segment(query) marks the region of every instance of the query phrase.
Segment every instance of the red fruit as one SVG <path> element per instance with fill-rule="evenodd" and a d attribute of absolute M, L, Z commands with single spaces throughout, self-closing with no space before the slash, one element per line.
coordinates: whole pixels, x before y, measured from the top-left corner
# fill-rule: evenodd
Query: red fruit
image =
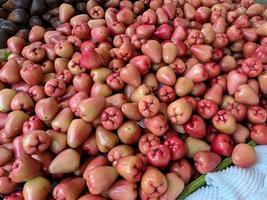
<path fill-rule="evenodd" d="M 214 137 L 212 141 L 211 146 L 212 151 L 222 156 L 230 156 L 233 150 L 233 143 L 231 139 L 228 135 L 224 134 L 219 134 Z"/>
<path fill-rule="evenodd" d="M 233 161 L 233 163 L 237 166 L 247 168 L 245 167 L 249 167 L 255 164 L 256 162 L 256 154 L 255 149 L 251 146 L 247 144 L 238 144 L 234 149 L 231 157 Z"/>
<path fill-rule="evenodd" d="M 191 32 L 190 30 L 187 40 L 188 44 L 192 46 L 192 45 L 199 44 L 203 44 L 204 42 L 204 36 L 202 32 L 198 30 L 192 30 Z"/>
<path fill-rule="evenodd" d="M 252 106 L 248 109 L 247 116 L 247 117 L 250 123 L 257 124 L 265 123 L 267 118 L 267 113 L 266 109 L 263 108 L 259 106 Z"/>
<path fill-rule="evenodd" d="M 116 73 L 113 73 L 107 76 L 106 81 L 107 85 L 115 91 L 121 90 L 124 86 L 125 85 L 118 72 L 114 72 Z"/>
<path fill-rule="evenodd" d="M 207 62 L 211 59 L 212 55 L 212 51 L 213 51 L 212 47 L 208 45 L 204 45 L 196 44 L 192 46 L 191 49 L 192 54 L 198 59 L 203 62 Z"/>
<path fill-rule="evenodd" d="M 166 146 L 161 144 L 157 144 L 153 146 L 148 150 L 147 157 L 150 164 L 156 167 L 162 168 L 163 169 L 167 167 L 170 161 L 171 156 L 170 149 Z"/>
<path fill-rule="evenodd" d="M 169 126 L 166 119 L 163 115 L 159 114 L 157 115 L 149 118 L 145 118 L 144 123 L 145 127 L 151 132 L 155 135 L 157 136 L 161 136 L 168 130 Z"/>
<path fill-rule="evenodd" d="M 201 6 L 203 7 L 199 7 L 196 11 L 195 14 L 195 18 L 197 22 L 204 23 L 209 21 L 209 18 L 211 14 L 211 9 L 205 6 Z"/>
<path fill-rule="evenodd" d="M 133 64 L 129 64 L 127 65 L 120 70 L 120 76 L 123 81 L 129 85 L 133 86 L 134 87 L 139 87 L 137 86 L 141 85 L 141 76 L 140 72 L 137 67 Z"/>
<path fill-rule="evenodd" d="M 265 124 L 256 124 L 258 125 L 253 125 L 251 128 L 250 136 L 256 143 L 264 145 L 267 144 L 267 125 Z"/>
<path fill-rule="evenodd" d="M 163 85 L 158 91 L 157 95 L 161 102 L 167 103 L 171 103 L 172 102 L 176 99 L 176 95 L 175 91 L 171 86 Z"/>
<path fill-rule="evenodd" d="M 159 137 L 151 133 L 147 133 L 143 135 L 142 135 L 139 140 L 138 144 L 140 152 L 146 155 L 151 147 L 157 144 L 160 144 L 161 142 Z"/>
<path fill-rule="evenodd" d="M 216 102 L 212 101 L 214 100 L 207 99 L 204 99 L 200 100 L 197 104 L 197 111 L 200 116 L 205 119 L 210 119 L 216 114 L 218 110 L 218 106 L 217 106 Z"/>
<path fill-rule="evenodd" d="M 178 176 L 182 178 L 185 184 L 189 183 L 190 180 L 193 173 L 193 169 L 190 163 L 185 159 L 181 159 L 181 160 L 173 162 L 170 166 L 170 170 L 171 172 L 175 172 Z"/>
<path fill-rule="evenodd" d="M 72 30 L 72 34 L 83 40 L 89 39 L 91 32 L 91 31 L 87 23 L 81 23 L 81 24 L 74 26 Z"/>
<path fill-rule="evenodd" d="M 119 109 L 115 107 L 109 107 L 102 111 L 101 116 L 101 122 L 104 128 L 108 130 L 114 130 L 118 129 L 121 125 L 123 121 L 123 115 L 120 109 Z"/>
<path fill-rule="evenodd" d="M 191 137 L 198 138 L 204 138 L 206 135 L 206 125 L 204 121 L 201 117 L 197 115 L 193 115 L 190 119 L 190 120 L 186 122 L 183 126 L 187 134 L 191 136 Z"/>
<path fill-rule="evenodd" d="M 145 95 L 140 101 L 139 99 L 138 106 L 139 112 L 145 117 L 151 117 L 155 116 L 158 112 L 160 108 L 160 103 L 158 99 L 154 96 L 150 95 Z"/>
<path fill-rule="evenodd" d="M 263 68 L 261 61 L 255 58 L 251 57 L 252 58 L 247 58 L 242 64 L 242 68 L 244 72 L 247 76 L 253 78 L 251 77 L 256 77 L 262 72 Z"/>
<path fill-rule="evenodd" d="M 171 39 L 173 32 L 173 28 L 169 25 L 165 23 L 163 24 L 162 24 L 158 27 L 157 28 L 154 33 L 154 35 L 160 39 L 167 40 Z"/>
<path fill-rule="evenodd" d="M 208 78 L 210 79 L 216 77 L 220 74 L 221 70 L 219 65 L 214 62 L 209 62 L 205 64 L 204 67 L 206 71 L 208 74 Z"/>
<path fill-rule="evenodd" d="M 267 46 L 260 45 L 254 52 L 253 57 L 254 57 L 259 60 L 263 63 L 267 63 Z"/>
<path fill-rule="evenodd" d="M 82 55 L 80 61 L 82 67 L 88 69 L 94 69 L 100 67 L 102 63 L 102 59 L 98 53 L 92 48 L 84 48 L 82 52 Z"/>
<path fill-rule="evenodd" d="M 180 159 L 184 157 L 186 153 L 186 146 L 184 142 L 176 135 L 173 134 L 169 136 L 164 140 L 164 145 L 168 147 L 170 149 L 171 159 L 172 160 L 176 160 Z"/>
<path fill-rule="evenodd" d="M 221 159 L 219 155 L 215 153 L 211 152 L 198 152 L 194 157 L 195 165 L 196 169 L 202 174 L 207 174 L 205 173 L 211 172 L 218 166 L 221 161 Z"/>
<path fill-rule="evenodd" d="M 151 60 L 148 56 L 144 55 L 141 55 L 133 57 L 130 61 L 130 63 L 134 65 L 138 68 L 141 75 L 144 75 L 148 73 L 151 66 Z"/>
<path fill-rule="evenodd" d="M 230 112 L 231 112 L 231 113 L 235 118 L 237 121 L 241 121 L 245 118 L 247 111 L 246 107 L 245 106 L 245 105 L 235 102 L 231 104 L 228 104 L 226 108 L 225 109 Z"/>
<path fill-rule="evenodd" d="M 205 81 L 208 77 L 208 74 L 205 69 L 203 65 L 199 63 L 194 65 L 193 64 L 192 68 L 191 68 L 186 72 L 185 77 L 191 78 L 194 82 L 198 83 L 199 82 Z"/>
<path fill-rule="evenodd" d="M 47 95 L 51 97 L 59 97 L 63 95 L 65 93 L 66 89 L 66 85 L 64 81 L 63 80 L 55 79 L 51 79 L 47 81 L 44 87 L 44 90 L 46 94 Z"/>

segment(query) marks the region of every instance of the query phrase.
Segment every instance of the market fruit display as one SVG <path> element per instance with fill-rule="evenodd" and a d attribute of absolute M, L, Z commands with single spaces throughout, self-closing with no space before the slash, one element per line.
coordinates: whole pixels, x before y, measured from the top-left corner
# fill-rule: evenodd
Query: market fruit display
<path fill-rule="evenodd" d="M 61 199 L 74 200 L 102 200 L 106 199 L 121 200 L 172 200 L 185 198 L 179 196 L 188 184 L 201 176 L 218 169 L 225 157 L 238 167 L 249 167 L 257 162 L 254 148 L 246 143 L 252 140 L 258 144 L 267 144 L 267 11 L 265 6 L 248 0 L 177 0 L 152 0 L 124 1 L 115 0 L 63 1 L 37 0 L 29 1 L 0 0 L 2 15 L 0 21 L 0 47 L 8 47 L 0 51 L 0 194 L 4 200 L 57 200 Z M 26 30 L 20 30 L 22 23 Z"/>

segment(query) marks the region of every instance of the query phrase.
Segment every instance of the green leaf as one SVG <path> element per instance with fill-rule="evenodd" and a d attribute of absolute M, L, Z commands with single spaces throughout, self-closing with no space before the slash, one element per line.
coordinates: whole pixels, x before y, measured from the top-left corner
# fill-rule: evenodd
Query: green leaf
<path fill-rule="evenodd" d="M 205 175 L 202 175 L 196 179 L 186 186 L 182 193 L 181 193 L 177 199 L 178 200 L 183 200 L 188 196 L 200 188 L 206 185 L 205 179 Z M 230 157 L 227 157 L 221 162 L 215 170 L 215 171 L 219 171 L 224 169 L 232 165 L 232 161 Z M 254 147 L 257 144 L 253 141 L 250 141 L 248 144 Z"/>
<path fill-rule="evenodd" d="M 11 52 L 7 50 L 9 49 L 1 49 L 0 52 L 0 59 L 4 61 L 7 61 L 9 56 L 11 53 Z"/>

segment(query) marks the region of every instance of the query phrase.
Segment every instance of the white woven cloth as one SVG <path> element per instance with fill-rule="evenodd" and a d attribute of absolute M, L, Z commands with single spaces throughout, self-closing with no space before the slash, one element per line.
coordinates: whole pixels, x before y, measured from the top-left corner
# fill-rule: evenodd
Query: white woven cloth
<path fill-rule="evenodd" d="M 261 145 L 255 147 L 257 158 L 257 163 L 253 166 L 249 168 L 242 168 L 234 166 L 228 168 L 224 170 L 218 172 L 208 173 L 206 176 L 206 180 L 207 186 L 201 188 L 186 198 L 186 200 L 267 200 L 267 145 Z"/>

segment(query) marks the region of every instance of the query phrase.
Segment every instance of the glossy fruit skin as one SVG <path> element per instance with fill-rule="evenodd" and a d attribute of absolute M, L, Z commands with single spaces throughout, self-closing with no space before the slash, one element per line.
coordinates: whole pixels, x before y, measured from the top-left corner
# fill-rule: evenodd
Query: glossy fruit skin
<path fill-rule="evenodd" d="M 40 66 L 40 65 L 29 62 L 28 63 L 24 62 L 20 71 L 20 74 L 22 78 L 25 82 L 31 86 L 40 84 L 42 82 L 43 78 L 43 72 Z"/>
<path fill-rule="evenodd" d="M 53 190 L 53 197 L 56 199 L 60 198 L 73 199 L 77 199 L 82 191 L 85 187 L 85 180 L 79 177 L 70 177 L 72 178 L 67 178 L 63 180 L 59 183 L 56 186 Z"/>
<path fill-rule="evenodd" d="M 233 148 L 233 142 L 229 136 L 224 134 L 217 134 L 212 141 L 211 146 L 212 151 L 222 156 L 230 156 L 232 154 Z"/>
<path fill-rule="evenodd" d="M 195 166 L 198 171 L 202 174 L 205 174 L 212 171 L 217 167 L 221 160 L 220 156 L 218 154 L 211 152 L 199 152 L 194 156 Z"/>
<path fill-rule="evenodd" d="M 10 176 L 11 180 L 17 183 L 19 183 L 27 181 L 39 175 L 41 166 L 41 164 L 29 156 L 27 155 L 26 155 L 16 159 L 12 166 L 12 171 L 11 169 Z"/>
<path fill-rule="evenodd" d="M 119 140 L 118 136 L 114 133 L 109 130 L 108 130 L 101 126 L 98 126 L 96 129 L 96 144 L 100 152 L 107 152 L 111 149 L 118 144 Z"/>
<path fill-rule="evenodd" d="M 100 194 L 104 191 L 108 189 L 113 183 L 117 177 L 118 175 L 115 168 L 114 167 L 106 166 L 99 166 L 90 170 L 88 176 L 86 180 L 87 186 L 89 190 L 89 192 L 95 195 L 99 195 Z"/>
<path fill-rule="evenodd" d="M 193 169 L 189 162 L 185 159 L 181 159 L 181 160 L 173 162 L 170 166 L 170 171 L 175 172 L 178 176 L 182 178 L 185 184 L 189 183 L 190 180 L 193 173 Z"/>
<path fill-rule="evenodd" d="M 187 157 L 193 158 L 196 153 L 204 151 L 210 151 L 211 148 L 209 144 L 206 142 L 200 139 L 197 139 L 192 137 L 188 137 L 185 141 L 185 142 L 187 146 Z"/>
<path fill-rule="evenodd" d="M 267 118 L 267 111 L 263 108 L 259 106 L 253 106 L 249 108 L 247 112 L 247 116 L 249 121 L 254 124 L 260 124 L 265 122 Z"/>
<path fill-rule="evenodd" d="M 170 150 L 167 146 L 163 145 L 153 145 L 149 150 L 147 154 L 147 157 L 150 164 L 156 167 L 162 168 L 166 168 L 170 161 L 170 159 L 171 155 Z"/>
<path fill-rule="evenodd" d="M 42 130 L 44 129 L 44 125 L 42 121 L 43 120 L 41 120 L 36 116 L 31 116 L 28 121 L 24 122 L 22 132 L 23 130 L 23 134 L 26 134 L 33 130 Z"/>
<path fill-rule="evenodd" d="M 235 102 L 231 104 L 228 104 L 226 107 L 227 112 L 228 111 L 231 112 L 231 113 L 235 118 L 237 121 L 241 121 L 245 118 L 247 111 L 246 107 L 245 106 L 245 105 Z"/>
<path fill-rule="evenodd" d="M 146 171 L 145 171 L 141 181 L 141 188 L 143 192 L 147 195 L 149 195 L 154 198 L 157 198 L 164 193 L 167 189 L 167 180 L 165 176 L 157 169 L 153 167 L 148 167 Z M 154 182 L 154 184 L 151 184 L 151 182 Z M 157 190 L 154 189 L 157 188 Z"/>
<path fill-rule="evenodd" d="M 111 75 L 107 76 L 106 80 L 108 86 L 109 85 L 113 90 L 117 91 L 115 90 L 121 90 L 124 86 L 125 85 L 121 78 L 120 77 L 119 73 L 112 73 L 114 74 L 109 74 Z"/>
<path fill-rule="evenodd" d="M 83 176 L 84 179 L 87 179 L 88 175 L 88 174 L 90 171 L 91 170 L 99 166 L 104 166 L 108 164 L 108 162 L 107 158 L 106 158 L 103 156 L 97 156 L 97 157 L 89 161 L 89 162 L 84 171 Z"/>
<path fill-rule="evenodd" d="M 193 115 L 189 121 L 184 124 L 184 128 L 187 133 L 188 134 L 192 137 L 198 138 L 202 138 L 206 136 L 206 125 L 204 121 L 200 116 L 194 115 Z"/>
<path fill-rule="evenodd" d="M 220 131 L 226 134 L 232 134 L 236 129 L 236 121 L 232 114 L 229 111 L 221 110 L 219 111 L 218 111 L 216 115 L 212 118 L 213 125 Z"/>
<path fill-rule="evenodd" d="M 4 200 L 24 200 L 22 192 L 16 192 L 12 193 L 10 195 L 6 196 L 5 196 Z"/>
<path fill-rule="evenodd" d="M 101 114 L 101 120 L 103 127 L 109 130 L 114 130 L 119 128 L 122 123 L 123 119 L 123 115 L 121 111 L 118 108 L 114 107 L 109 107 L 105 109 L 104 109 Z"/>
<path fill-rule="evenodd" d="M 121 141 L 125 144 L 132 144 L 137 143 L 141 135 L 141 129 L 139 125 L 136 122 L 132 121 L 128 121 L 124 123 L 123 123 L 118 130 L 118 135 Z"/>
<path fill-rule="evenodd" d="M 145 118 L 144 123 L 147 129 L 153 133 L 153 134 L 157 136 L 161 136 L 168 130 L 169 126 L 167 123 L 166 118 L 162 115 L 160 114 L 150 118 Z"/>
<path fill-rule="evenodd" d="M 119 174 L 125 179 L 130 182 L 138 182 L 141 180 L 143 173 L 144 167 L 144 163 L 142 159 L 141 158 L 134 155 L 129 155 L 120 158 L 117 163 L 116 169 Z"/>
<path fill-rule="evenodd" d="M 23 196 L 25 200 L 31 200 L 35 198 L 42 199 L 46 199 L 50 190 L 51 185 L 49 181 L 43 177 L 39 176 L 40 177 L 36 177 L 26 182 L 23 188 Z"/>
<path fill-rule="evenodd" d="M 20 110 L 16 110 L 18 111 L 13 111 L 8 114 L 7 120 L 4 128 L 4 132 L 6 136 L 6 137 L 10 138 L 18 135 L 21 131 L 23 127 L 24 122 L 25 122 L 29 119 L 29 115 L 24 112 Z"/>
<path fill-rule="evenodd" d="M 139 112 L 145 117 L 151 117 L 155 116 L 158 112 L 160 107 L 160 103 L 158 99 L 155 96 L 149 95 L 145 96 L 138 102 L 138 104 Z"/>
<path fill-rule="evenodd" d="M 192 108 L 189 103 L 185 100 L 184 99 L 180 99 L 171 103 L 168 108 L 167 112 L 168 116 L 170 119 L 172 123 L 177 124 L 183 124 L 187 121 L 188 121 L 191 116 L 192 112 Z"/>
<path fill-rule="evenodd" d="M 199 101 L 197 105 L 197 111 L 200 116 L 205 119 L 210 119 L 215 115 L 218 110 L 218 108 L 217 104 L 213 101 L 209 99 L 203 99 Z"/>
<path fill-rule="evenodd" d="M 93 122 L 101 113 L 104 109 L 106 105 L 106 100 L 104 97 L 98 96 L 96 97 L 92 97 L 81 100 L 78 104 L 77 110 L 77 114 L 83 119 L 88 122 Z M 91 110 L 94 111 L 89 113 L 89 112 L 87 111 Z"/>
<path fill-rule="evenodd" d="M 166 174 L 166 178 L 168 183 L 168 188 L 166 192 L 160 197 L 161 200 L 174 199 L 183 191 L 185 185 L 182 179 L 176 174 L 172 172 L 170 172 Z"/>
<path fill-rule="evenodd" d="M 176 160 L 180 159 L 184 157 L 186 153 L 186 146 L 184 142 L 176 135 L 169 135 L 171 136 L 167 136 L 163 144 L 168 147 L 169 147 L 171 156 L 171 160 Z"/>
<path fill-rule="evenodd" d="M 0 80 L 0 193 L 6 195 L 4 199 L 15 200 L 59 199 L 72 200 L 101 200 L 109 198 L 119 200 L 129 199 L 152 200 L 173 200 L 178 198 L 184 187 L 201 174 L 213 172 L 224 157 L 231 157 L 236 166 L 249 167 L 255 163 L 255 152 L 244 144 L 251 140 L 260 145 L 267 144 L 267 99 L 267 25 L 266 20 L 267 12 L 263 5 L 245 0 L 238 1 L 198 0 L 179 1 L 165 0 L 144 0 L 134 1 L 102 0 L 80 1 L 66 0 L 62 3 L 58 0 L 33 0 L 31 5 L 31 0 L 0 0 L 0 46 L 7 45 L 8 49 L 0 49 Z M 26 26 L 19 30 L 19 23 L 26 24 L 28 16 L 30 29 Z M 51 30 L 49 23 L 56 30 Z"/>
<path fill-rule="evenodd" d="M 231 157 L 233 161 L 234 164 L 240 167 L 244 167 L 243 168 L 249 167 L 255 164 L 256 162 L 256 154 L 254 148 L 250 146 L 247 144 L 237 144 L 234 149 Z"/>
<path fill-rule="evenodd" d="M 74 150 L 70 148 L 62 151 L 53 159 L 48 168 L 49 172 L 52 174 L 61 174 L 74 172 L 77 168 L 78 169 L 80 162 L 80 156 L 77 151 Z M 66 165 L 66 163 L 69 163 L 69 165 Z M 70 161 L 71 159 L 71 163 Z"/>
<path fill-rule="evenodd" d="M 108 195 L 110 198 L 115 199 L 122 199 L 127 198 L 125 199 L 133 200 L 137 198 L 137 185 L 133 183 L 127 181 L 123 179 L 116 181 L 110 189 L 109 187 Z"/>
<path fill-rule="evenodd" d="M 130 155 L 133 155 L 134 154 L 134 150 L 130 145 L 126 145 L 122 144 L 124 145 L 119 145 L 111 149 L 108 153 L 108 159 L 112 164 L 115 168 L 117 166 L 118 162 L 118 160 L 122 157 Z"/>
<path fill-rule="evenodd" d="M 92 128 L 93 128 L 91 124 L 84 121 L 85 120 L 79 119 L 74 119 L 70 124 L 69 128 L 68 126 L 67 137 L 67 141 L 69 146 L 73 148 L 75 148 L 79 146 L 90 136 L 92 132 Z"/>
<path fill-rule="evenodd" d="M 152 146 L 158 144 L 162 143 L 161 142 L 159 137 L 151 133 L 145 133 L 147 134 L 142 135 L 139 140 L 138 144 L 140 152 L 146 155 L 151 147 Z"/>
<path fill-rule="evenodd" d="M 267 126 L 264 124 L 257 124 L 259 125 L 254 125 L 251 127 L 250 136 L 256 143 L 261 144 L 267 144 L 267 133 L 266 135 Z"/>
<path fill-rule="evenodd" d="M 165 103 L 169 103 L 175 100 L 176 96 L 175 91 L 172 87 L 166 85 L 162 86 L 160 89 L 159 87 L 158 93 L 157 95 L 160 101 Z"/>
<path fill-rule="evenodd" d="M 51 98 L 42 99 L 38 101 L 35 107 L 35 111 L 37 116 L 43 121 L 45 121 L 52 120 L 52 119 L 57 113 L 59 109 L 57 101 L 53 98 L 49 97 Z"/>
<path fill-rule="evenodd" d="M 245 74 L 249 77 L 255 77 L 259 75 L 262 71 L 263 69 L 261 61 L 260 61 L 255 58 L 247 58 L 242 64 L 242 68 Z"/>
<path fill-rule="evenodd" d="M 51 142 L 51 138 L 50 137 L 45 131 L 36 130 L 30 132 L 26 135 L 23 138 L 23 145 L 24 151 L 28 154 L 36 154 L 44 152 L 49 146 Z"/>

